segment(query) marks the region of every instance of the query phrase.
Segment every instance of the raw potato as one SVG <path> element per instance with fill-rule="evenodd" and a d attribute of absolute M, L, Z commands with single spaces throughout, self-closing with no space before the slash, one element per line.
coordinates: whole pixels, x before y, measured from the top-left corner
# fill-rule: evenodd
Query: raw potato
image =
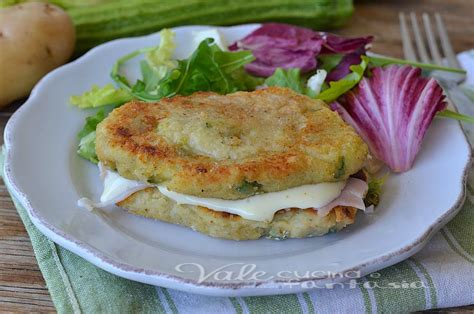
<path fill-rule="evenodd" d="M 73 52 L 75 43 L 75 29 L 71 19 L 63 10 L 51 4 L 32 2 L 17 5 L 0 10 L 0 107 L 5 106 L 14 100 L 27 96 L 33 87 L 45 74 L 68 61 Z"/>

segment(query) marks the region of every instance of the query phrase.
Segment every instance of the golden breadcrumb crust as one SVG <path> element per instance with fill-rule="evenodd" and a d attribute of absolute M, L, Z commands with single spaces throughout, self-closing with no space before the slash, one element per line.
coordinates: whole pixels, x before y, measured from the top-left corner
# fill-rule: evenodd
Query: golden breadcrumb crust
<path fill-rule="evenodd" d="M 170 190 L 189 195 L 227 199 L 241 199 L 257 193 L 278 191 L 301 185 L 343 180 L 363 167 L 367 157 L 367 146 L 351 127 L 321 101 L 311 99 L 285 88 L 272 87 L 252 92 L 238 92 L 224 96 L 208 92 L 201 92 L 188 96 L 177 96 L 154 103 L 132 102 L 115 109 L 97 128 L 96 147 L 98 158 L 107 167 L 117 170 L 122 177 L 164 185 Z"/>

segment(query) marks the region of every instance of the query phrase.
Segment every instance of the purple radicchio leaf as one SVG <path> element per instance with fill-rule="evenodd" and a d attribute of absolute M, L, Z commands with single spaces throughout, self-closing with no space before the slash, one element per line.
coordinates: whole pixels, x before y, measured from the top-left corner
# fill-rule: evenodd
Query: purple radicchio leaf
<path fill-rule="evenodd" d="M 365 49 L 361 47 L 354 52 L 345 55 L 341 60 L 337 66 L 328 74 L 326 78 L 326 82 L 337 81 L 343 78 L 350 73 L 351 73 L 350 66 L 360 64 L 362 55 L 365 54 Z"/>
<path fill-rule="evenodd" d="M 256 60 L 250 64 L 246 65 L 246 70 L 253 75 L 267 77 L 272 75 L 276 68 L 290 69 L 291 68 L 299 68 L 302 74 L 315 69 L 317 65 L 316 57 L 323 49 L 328 53 L 351 53 L 361 48 L 365 50 L 366 45 L 371 42 L 372 37 L 357 38 L 349 39 L 330 34 L 318 32 L 309 29 L 286 24 L 274 23 L 266 23 L 244 38 L 229 46 L 229 50 L 251 50 L 256 58 Z"/>
<path fill-rule="evenodd" d="M 272 75 L 276 68 L 290 69 L 293 68 L 299 68 L 303 73 L 308 72 L 316 68 L 317 62 L 313 52 L 308 50 L 294 51 L 287 50 L 280 48 L 275 48 L 271 49 L 258 49 L 253 51 L 254 57 L 260 61 L 247 64 L 245 68 L 247 71 L 255 75 L 267 77 Z"/>
<path fill-rule="evenodd" d="M 361 47 L 364 51 L 368 50 L 373 39 L 373 36 L 362 37 L 354 38 L 348 38 L 339 36 L 334 34 L 319 32 L 320 36 L 324 39 L 324 44 L 321 53 L 334 53 L 345 54 L 353 52 L 359 50 Z"/>
<path fill-rule="evenodd" d="M 446 108 L 442 89 L 435 79 L 421 77 L 421 69 L 408 66 L 393 65 L 383 68 L 379 67 L 372 69 L 372 77 L 362 79 L 358 86 L 341 97 L 339 101 L 331 104 L 331 108 L 339 113 L 347 123 L 353 126 L 368 145 L 371 152 L 374 156 L 383 161 L 395 172 L 403 172 L 409 170 L 413 165 L 416 156 L 420 149 L 424 136 L 436 113 Z"/>

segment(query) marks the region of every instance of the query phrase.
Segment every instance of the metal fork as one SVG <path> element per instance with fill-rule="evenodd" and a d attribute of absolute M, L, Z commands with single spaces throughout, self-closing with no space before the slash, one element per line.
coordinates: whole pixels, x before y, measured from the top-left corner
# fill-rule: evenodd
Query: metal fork
<path fill-rule="evenodd" d="M 424 63 L 430 63 L 442 66 L 446 66 L 454 68 L 460 68 L 460 65 L 453 50 L 450 40 L 443 21 L 440 14 L 436 13 L 434 16 L 438 35 L 441 45 L 441 50 L 443 51 L 446 62 L 444 64 L 437 42 L 434 29 L 433 30 L 430 16 L 426 13 L 422 13 L 422 18 L 426 37 L 426 41 L 423 38 L 418 23 L 417 18 L 415 13 L 411 11 L 410 16 L 417 52 L 416 54 L 412 42 L 411 35 L 408 29 L 406 16 L 403 12 L 399 14 L 401 32 L 403 44 L 404 54 L 406 59 L 414 61 L 420 61 Z M 428 55 L 425 42 L 427 42 L 429 47 L 430 55 Z"/>
<path fill-rule="evenodd" d="M 422 17 L 426 39 L 424 39 L 418 23 L 417 15 L 412 11 L 409 16 L 411 21 L 412 28 L 412 32 L 409 31 L 407 20 L 407 16 L 403 13 L 399 13 L 400 27 L 405 58 L 412 61 L 433 64 L 455 68 L 461 68 L 451 45 L 447 31 L 443 21 L 439 13 L 434 14 L 434 18 L 436 26 L 437 32 L 433 30 L 431 18 L 427 13 L 423 13 Z M 468 98 L 459 90 L 458 85 L 464 81 L 466 77 L 464 74 L 437 71 L 433 71 L 430 75 L 437 79 L 451 100 L 463 111 L 467 110 L 471 115 L 474 114 L 472 105 L 468 106 L 470 102 Z M 416 49 L 416 53 L 413 44 L 411 33 L 413 33 Z M 436 32 L 438 36 L 441 46 L 441 50 L 437 43 Z M 444 62 L 441 52 L 442 50 L 444 57 Z M 428 50 L 425 43 L 428 42 Z"/>

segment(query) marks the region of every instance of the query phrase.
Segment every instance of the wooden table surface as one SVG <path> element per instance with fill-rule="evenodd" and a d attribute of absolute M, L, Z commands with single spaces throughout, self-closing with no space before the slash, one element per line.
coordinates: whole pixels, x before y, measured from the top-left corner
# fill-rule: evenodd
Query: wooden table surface
<path fill-rule="evenodd" d="M 440 12 L 444 18 L 455 51 L 458 52 L 474 48 L 474 0 L 404 0 L 382 1 L 378 0 L 366 1 L 355 0 L 356 7 L 355 14 L 348 25 L 337 33 L 352 36 L 370 34 L 376 36 L 372 51 L 396 57 L 402 57 L 402 51 L 398 20 L 398 12 L 402 11 L 406 12 L 429 13 Z M 39 269 L 27 234 L 4 185 L 0 180 L 0 311 L 36 311 L 47 312 L 55 310 L 44 281 Z M 3 142 L 3 130 L 10 116 L 19 105 L 14 104 L 0 112 L 0 124 L 2 135 L 0 142 Z M 457 311 L 474 311 L 474 306 L 469 306 L 452 310 Z"/>

